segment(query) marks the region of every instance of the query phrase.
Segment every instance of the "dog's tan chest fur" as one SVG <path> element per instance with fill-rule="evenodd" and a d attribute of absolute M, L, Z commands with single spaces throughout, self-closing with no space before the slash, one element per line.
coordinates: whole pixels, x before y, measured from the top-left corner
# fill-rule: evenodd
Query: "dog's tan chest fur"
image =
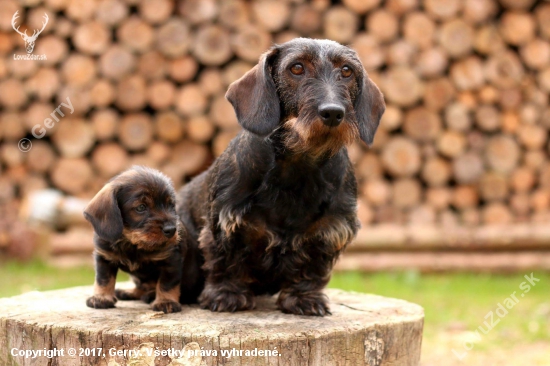
<path fill-rule="evenodd" d="M 130 272 L 134 272 L 138 270 L 144 263 L 149 262 L 155 262 L 165 260 L 170 257 L 171 251 L 167 249 L 162 251 L 148 253 L 142 257 L 138 258 L 137 260 L 133 260 L 125 255 L 118 253 L 114 251 L 106 251 L 96 247 L 96 252 L 109 261 L 120 264 L 121 265 L 127 267 Z"/>
<path fill-rule="evenodd" d="M 292 250 L 299 250 L 302 245 L 307 241 L 322 240 L 332 244 L 335 252 L 342 250 L 355 236 L 355 232 L 354 227 L 341 217 L 325 216 L 312 223 L 305 231 L 296 234 L 290 239 L 280 237 L 275 230 L 270 229 L 269 224 L 263 221 L 259 218 L 253 218 L 241 215 L 234 212 L 221 210 L 220 215 L 220 226 L 226 235 L 230 235 L 234 233 L 238 230 L 242 230 L 243 236 L 247 238 L 249 242 L 256 245 L 264 243 L 266 252 L 272 248 L 280 245 L 289 244 Z"/>

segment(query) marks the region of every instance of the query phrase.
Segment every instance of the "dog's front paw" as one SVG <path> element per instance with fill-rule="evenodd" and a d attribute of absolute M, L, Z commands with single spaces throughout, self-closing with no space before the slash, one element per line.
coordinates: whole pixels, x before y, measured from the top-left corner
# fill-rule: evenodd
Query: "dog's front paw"
<path fill-rule="evenodd" d="M 152 305 L 152 309 L 155 311 L 161 311 L 165 313 L 165 314 L 179 312 L 182 310 L 182 306 L 177 302 L 171 301 L 163 301 L 161 302 L 154 302 Z"/>
<path fill-rule="evenodd" d="M 86 305 L 91 308 L 99 309 L 103 309 L 114 308 L 117 300 L 114 296 L 99 295 L 95 295 L 90 297 L 86 300 Z"/>
<path fill-rule="evenodd" d="M 278 308 L 283 312 L 297 315 L 320 316 L 331 315 L 327 302 L 328 302 L 327 297 L 323 294 L 319 292 L 303 294 L 294 294 L 283 292 L 281 292 L 277 301 Z"/>
<path fill-rule="evenodd" d="M 225 289 L 208 288 L 207 286 L 199 298 L 199 303 L 201 308 L 219 312 L 232 312 L 246 310 L 250 310 L 255 308 L 255 303 L 253 295 L 248 291 L 242 291 L 238 292 Z"/>

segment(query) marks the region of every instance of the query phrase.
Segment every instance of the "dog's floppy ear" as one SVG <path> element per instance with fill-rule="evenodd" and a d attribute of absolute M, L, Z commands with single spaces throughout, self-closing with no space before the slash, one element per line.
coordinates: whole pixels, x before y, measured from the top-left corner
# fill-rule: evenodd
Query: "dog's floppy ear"
<path fill-rule="evenodd" d="M 112 242 L 117 240 L 122 236 L 123 228 L 123 222 L 121 212 L 116 197 L 116 190 L 111 183 L 109 183 L 103 187 L 89 203 L 84 212 L 85 217 L 92 225 L 96 234 L 103 239 Z"/>
<path fill-rule="evenodd" d="M 385 104 L 383 95 L 377 86 L 370 79 L 364 71 L 360 88 L 359 93 L 356 98 L 354 107 L 359 129 L 360 138 L 368 145 L 372 144 L 374 136 L 386 107 Z"/>
<path fill-rule="evenodd" d="M 279 99 L 276 90 L 275 84 L 271 75 L 271 68 L 273 60 L 278 52 L 278 48 L 273 48 L 261 56 L 259 63 L 242 77 L 231 84 L 226 94 L 227 100 L 233 105 L 239 124 L 245 129 L 258 135 L 264 136 L 270 134 L 277 126 L 279 122 L 281 113 Z"/>

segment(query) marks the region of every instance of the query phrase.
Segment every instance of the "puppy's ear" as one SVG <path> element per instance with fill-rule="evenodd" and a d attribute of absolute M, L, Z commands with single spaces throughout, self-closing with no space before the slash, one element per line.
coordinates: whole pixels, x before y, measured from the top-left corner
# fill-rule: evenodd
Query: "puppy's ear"
<path fill-rule="evenodd" d="M 263 136 L 267 135 L 273 131 L 277 126 L 279 122 L 281 113 L 279 99 L 276 90 L 275 84 L 271 75 L 271 69 L 274 59 L 278 52 L 278 48 L 273 48 L 261 56 L 260 62 L 243 76 L 231 84 L 226 94 L 227 100 L 233 105 L 239 124 L 245 129 L 253 133 Z"/>
<path fill-rule="evenodd" d="M 359 129 L 360 137 L 367 145 L 371 145 L 373 141 L 375 133 L 378 127 L 381 118 L 386 108 L 383 95 L 377 86 L 367 76 L 366 72 L 364 72 L 359 92 L 356 98 L 354 107 Z"/>
<path fill-rule="evenodd" d="M 85 217 L 92 225 L 97 235 L 104 240 L 112 242 L 117 240 L 122 236 L 123 228 L 123 221 L 116 197 L 116 191 L 112 184 L 108 184 L 103 187 L 89 203 L 84 212 Z"/>

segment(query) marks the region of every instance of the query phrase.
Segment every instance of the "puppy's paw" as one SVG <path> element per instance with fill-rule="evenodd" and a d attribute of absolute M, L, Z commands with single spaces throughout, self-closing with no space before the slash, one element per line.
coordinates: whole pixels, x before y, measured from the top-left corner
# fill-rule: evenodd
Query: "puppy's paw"
<path fill-rule="evenodd" d="M 182 306 L 177 302 L 171 301 L 163 301 L 161 302 L 154 302 L 152 305 L 152 309 L 155 311 L 161 311 L 165 313 L 165 314 L 179 312 L 182 310 Z"/>
<path fill-rule="evenodd" d="M 326 296 L 319 292 L 300 294 L 281 292 L 277 301 L 278 308 L 283 312 L 297 315 L 320 316 L 331 315 L 328 305 L 328 301 Z"/>
<path fill-rule="evenodd" d="M 248 291 L 237 292 L 226 289 L 218 289 L 210 287 L 210 288 L 207 287 L 202 293 L 199 298 L 199 303 L 201 308 L 219 312 L 232 312 L 246 310 L 250 310 L 255 308 L 255 303 L 254 296 Z"/>
<path fill-rule="evenodd" d="M 144 302 L 148 304 L 150 304 L 155 300 L 156 296 L 156 291 L 152 290 L 154 291 L 150 291 L 143 294 L 140 299 Z"/>
<path fill-rule="evenodd" d="M 115 289 L 115 295 L 118 300 L 124 300 L 122 301 L 133 300 L 138 300 L 139 298 L 136 294 L 136 290 L 129 290 Z"/>
<path fill-rule="evenodd" d="M 103 309 L 114 308 L 117 300 L 116 298 L 112 296 L 100 295 L 96 295 L 89 297 L 86 301 L 86 305 L 91 308 L 99 309 Z"/>

